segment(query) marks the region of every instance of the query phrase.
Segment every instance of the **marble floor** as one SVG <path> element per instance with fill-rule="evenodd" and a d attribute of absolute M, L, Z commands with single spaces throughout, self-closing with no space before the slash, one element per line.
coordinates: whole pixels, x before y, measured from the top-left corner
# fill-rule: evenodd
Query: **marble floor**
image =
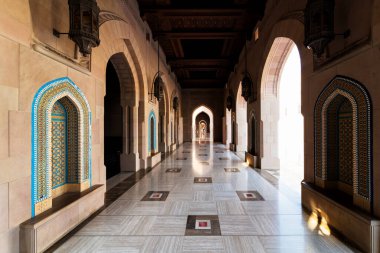
<path fill-rule="evenodd" d="M 259 171 L 249 168 L 240 158 L 220 144 L 201 143 L 185 143 L 133 186 L 59 247 L 55 252 L 160 252 L 164 253 L 193 252 L 229 252 L 233 253 L 254 252 L 355 252 L 352 248 L 346 245 L 331 234 L 327 224 L 323 224 L 315 217 L 304 212 L 301 207 L 299 194 L 277 185 L 274 180 L 269 180 Z"/>

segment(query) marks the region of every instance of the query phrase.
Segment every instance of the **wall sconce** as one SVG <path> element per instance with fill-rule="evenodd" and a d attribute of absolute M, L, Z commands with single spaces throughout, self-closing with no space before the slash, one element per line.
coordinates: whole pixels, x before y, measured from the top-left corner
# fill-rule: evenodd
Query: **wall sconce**
<path fill-rule="evenodd" d="M 333 41 L 336 35 L 341 35 L 347 38 L 350 34 L 350 29 L 341 34 L 334 34 L 334 18 L 335 0 L 308 0 L 305 11 L 305 33 L 304 31 L 305 38 L 304 45 L 309 49 L 313 49 L 313 54 L 320 58 L 328 44 Z"/>
<path fill-rule="evenodd" d="M 71 40 L 73 40 L 79 48 L 79 51 L 85 56 L 91 53 L 92 47 L 96 47 L 100 44 L 99 33 L 99 14 L 100 10 L 97 4 L 96 0 L 68 0 L 69 7 L 70 25 L 69 33 L 61 33 L 55 29 L 53 29 L 53 34 L 59 38 L 61 34 L 68 34 Z"/>

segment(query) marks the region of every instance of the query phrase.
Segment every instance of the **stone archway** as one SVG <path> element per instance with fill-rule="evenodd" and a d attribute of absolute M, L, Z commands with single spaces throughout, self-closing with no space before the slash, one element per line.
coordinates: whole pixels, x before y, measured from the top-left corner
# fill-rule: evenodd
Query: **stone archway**
<path fill-rule="evenodd" d="M 235 111 L 236 119 L 234 129 L 235 129 L 234 134 L 235 135 L 233 139 L 234 139 L 235 149 L 236 152 L 243 152 L 247 151 L 247 145 L 248 141 L 247 134 L 248 136 L 247 127 L 247 103 L 241 95 L 242 91 L 242 86 L 240 82 L 239 87 L 237 92 L 235 101 L 236 101 Z"/>
<path fill-rule="evenodd" d="M 131 68 L 124 53 L 117 53 L 111 56 L 109 61 L 112 65 L 116 72 L 118 77 L 120 94 L 119 95 L 120 105 L 122 109 L 122 128 L 121 126 L 122 146 L 120 152 L 120 171 L 137 171 L 139 168 L 139 155 L 138 150 L 139 140 L 133 137 L 137 135 L 138 129 L 138 108 L 137 104 L 138 98 L 137 90 L 134 76 Z M 106 83 L 106 89 L 108 89 L 107 85 L 111 85 Z"/>
<path fill-rule="evenodd" d="M 300 55 L 296 45 L 291 39 L 283 37 L 277 37 L 274 40 L 267 57 L 264 67 L 261 82 L 261 118 L 263 125 L 263 157 L 261 161 L 262 169 L 281 170 L 282 177 L 289 178 L 289 182 L 293 181 L 301 182 L 304 176 L 304 150 L 303 133 L 304 129 L 303 122 L 303 117 L 301 113 L 301 70 Z"/>
<path fill-rule="evenodd" d="M 214 141 L 214 137 L 213 133 L 214 129 L 214 119 L 212 111 L 207 107 L 205 106 L 200 106 L 194 110 L 192 116 L 192 141 L 196 141 L 197 140 L 196 133 L 197 127 L 196 123 L 196 119 L 197 115 L 203 112 L 208 115 L 208 116 L 210 119 L 210 135 L 209 139 L 212 143 Z"/>

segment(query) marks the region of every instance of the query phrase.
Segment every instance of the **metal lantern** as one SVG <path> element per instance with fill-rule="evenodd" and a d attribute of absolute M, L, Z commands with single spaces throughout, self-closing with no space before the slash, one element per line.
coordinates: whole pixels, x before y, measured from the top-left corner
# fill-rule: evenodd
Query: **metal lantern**
<path fill-rule="evenodd" d="M 248 100 L 251 95 L 252 91 L 252 87 L 253 83 L 250 75 L 247 69 L 247 44 L 245 41 L 245 69 L 243 78 L 241 82 L 242 88 L 242 94 L 240 94 L 244 97 L 245 101 L 249 101 Z"/>
<path fill-rule="evenodd" d="M 173 102 L 173 109 L 176 110 L 178 109 L 179 104 L 178 97 L 174 97 Z"/>
<path fill-rule="evenodd" d="M 242 94 L 240 94 L 244 97 L 245 101 L 249 101 L 248 100 L 252 93 L 252 87 L 253 83 L 251 78 L 248 72 L 245 72 L 244 76 L 241 82 L 242 88 Z"/>
<path fill-rule="evenodd" d="M 228 95 L 226 103 L 226 106 L 229 111 L 232 109 L 233 105 L 233 99 L 231 95 Z"/>
<path fill-rule="evenodd" d="M 327 45 L 333 40 L 335 35 L 334 30 L 334 16 L 335 0 L 308 0 L 305 11 L 305 38 L 304 45 L 308 48 L 313 50 L 313 54 L 319 57 L 322 55 Z"/>
<path fill-rule="evenodd" d="M 69 36 L 78 46 L 81 53 L 86 56 L 86 55 L 91 54 L 92 47 L 96 47 L 100 44 L 99 35 L 99 14 L 100 10 L 95 0 L 69 0 L 70 25 Z"/>
<path fill-rule="evenodd" d="M 154 78 L 153 89 L 154 89 L 153 93 L 157 100 L 160 101 L 160 100 L 163 96 L 163 81 L 160 75 L 161 74 L 157 72 L 155 79 Z"/>

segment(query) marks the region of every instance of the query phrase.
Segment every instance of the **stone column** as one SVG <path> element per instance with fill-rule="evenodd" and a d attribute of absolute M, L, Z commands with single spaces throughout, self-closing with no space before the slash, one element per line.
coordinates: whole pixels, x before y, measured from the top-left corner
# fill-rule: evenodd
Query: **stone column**
<path fill-rule="evenodd" d="M 159 124 L 159 138 L 160 142 L 159 145 L 159 152 L 164 153 L 168 152 L 167 151 L 166 142 L 166 126 L 165 122 L 166 118 L 165 115 L 160 115 Z"/>
<path fill-rule="evenodd" d="M 127 106 L 123 106 L 123 152 L 120 159 L 121 165 L 121 172 L 132 171 L 138 171 L 140 168 L 138 148 L 138 139 L 134 137 L 138 135 L 138 120 L 137 122 L 138 108 L 135 106 L 131 106 L 125 105 Z"/>

